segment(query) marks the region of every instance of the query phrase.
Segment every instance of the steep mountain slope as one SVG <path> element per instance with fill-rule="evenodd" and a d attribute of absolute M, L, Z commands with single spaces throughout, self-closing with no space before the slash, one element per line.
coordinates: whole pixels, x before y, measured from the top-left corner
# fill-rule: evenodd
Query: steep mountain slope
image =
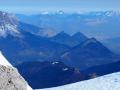
<path fill-rule="evenodd" d="M 51 41 L 56 42 L 62 44 L 67 45 L 71 47 L 73 47 L 79 44 L 87 39 L 87 37 L 81 33 L 80 32 L 76 33 L 72 36 L 71 36 L 68 34 L 62 31 L 63 32 L 58 33 L 57 35 L 52 37 L 53 38 L 50 38 Z"/>
<path fill-rule="evenodd" d="M 0 48 L 8 59 L 12 62 L 11 63 L 15 64 L 25 61 L 34 61 L 34 60 L 38 61 L 42 61 L 50 59 L 57 57 L 63 53 L 67 50 L 69 49 L 69 47 L 64 45 L 58 44 L 50 41 L 44 38 L 37 36 L 34 35 L 27 32 L 22 32 L 22 36 L 24 37 L 14 37 L 10 35 L 5 38 L 0 38 Z"/>
<path fill-rule="evenodd" d="M 83 80 L 89 79 L 89 76 L 81 72 L 77 69 L 73 68 L 67 66 L 61 62 L 55 61 L 57 62 L 53 61 L 55 62 L 29 62 L 23 63 L 17 66 L 17 67 L 21 74 L 28 82 L 33 88 L 43 88 L 54 87 L 67 84 L 72 83 Z"/>
<path fill-rule="evenodd" d="M 5 56 L 9 59 L 12 64 L 15 64 L 20 63 L 24 61 L 34 61 L 34 60 L 38 61 L 42 61 L 57 57 L 63 53 L 70 48 L 68 46 L 56 43 L 49 40 L 40 36 L 37 36 L 26 31 L 31 30 L 31 31 L 36 30 L 36 32 L 38 28 L 34 26 L 26 24 L 20 24 L 23 26 L 19 26 L 20 23 L 9 14 L 2 12 L 0 18 L 2 18 L 0 26 L 5 28 L 1 28 L 2 31 L 0 31 L 5 33 L 0 35 L 3 35 L 0 38 L 0 48 L 3 52 Z M 11 25 L 10 28 L 7 28 L 6 24 L 9 25 Z M 14 31 L 13 29 L 14 27 Z M 18 23 L 15 23 L 16 22 Z"/>
<path fill-rule="evenodd" d="M 7 13 L 3 12 L 0 11 L 0 37 L 5 37 L 9 34 L 14 36 L 18 36 L 20 33 L 17 29 L 17 21 L 15 17 L 14 16 Z"/>
<path fill-rule="evenodd" d="M 18 72 L 17 69 L 12 66 L 6 59 L 0 51 L 0 89 L 3 90 L 17 90 L 15 89 L 22 90 L 32 90 L 32 89 L 26 82 Z"/>
<path fill-rule="evenodd" d="M 63 14 L 57 13 L 48 13 L 44 14 L 42 13 L 38 15 L 32 15 L 28 16 L 24 15 L 17 15 L 17 17 L 20 21 L 31 24 L 35 25 L 39 27 L 47 28 L 51 28 L 57 31 L 57 32 L 64 31 L 70 34 L 72 34 L 76 32 L 82 32 L 91 37 L 94 37 L 98 39 L 99 40 L 106 40 L 104 39 L 119 37 L 120 32 L 119 28 L 120 28 L 119 22 L 120 24 L 120 12 L 118 11 L 100 11 L 96 12 L 92 12 L 77 13 L 61 13 Z M 114 45 L 112 45 L 108 43 L 107 42 L 106 46 L 112 48 L 112 50 L 118 53 L 120 53 L 118 42 L 115 43 L 111 43 Z M 115 48 L 115 46 L 117 47 L 119 48 Z M 113 39 L 112 41 L 114 41 Z"/>
<path fill-rule="evenodd" d="M 77 67 L 81 69 L 84 69 L 92 66 L 99 65 L 107 63 L 110 63 L 118 60 L 112 57 L 115 55 L 107 48 L 94 38 L 90 38 L 92 39 L 89 39 L 80 44 L 75 47 L 74 47 L 70 50 L 61 56 L 62 61 L 68 65 L 75 67 Z"/>
<path fill-rule="evenodd" d="M 25 31 L 33 34 L 39 36 L 49 38 L 47 37 L 51 37 L 55 35 L 56 35 L 56 34 L 55 30 L 54 30 L 50 28 L 42 28 L 29 24 L 24 23 L 19 21 L 17 27 L 17 29 L 18 27 L 20 31 Z"/>
<path fill-rule="evenodd" d="M 88 39 L 88 37 L 87 37 L 83 34 L 80 32 L 78 32 L 74 34 L 73 33 L 72 38 L 77 41 L 78 41 L 78 45 L 79 44 L 84 41 Z"/>
<path fill-rule="evenodd" d="M 109 48 L 114 52 L 118 54 L 120 54 L 120 50 L 117 48 L 120 48 L 120 37 L 114 37 L 116 38 L 111 38 L 103 40 L 102 43 L 104 43 L 107 47 L 108 45 L 108 49 Z"/>
<path fill-rule="evenodd" d="M 39 31 L 43 29 L 44 28 L 40 28 L 33 25 L 24 23 L 19 21 L 18 24 L 17 28 L 18 26 L 19 30 L 23 31 L 30 32 L 33 34 L 35 34 L 39 32 Z"/>
<path fill-rule="evenodd" d="M 92 67 L 82 71 L 85 73 L 88 74 L 93 74 L 97 76 L 99 76 L 112 73 L 117 72 L 119 72 L 120 70 L 120 61 L 119 61 L 117 62 L 116 62 L 108 64 L 101 65 Z"/>
<path fill-rule="evenodd" d="M 89 80 L 76 83 L 63 86 L 53 88 L 39 89 L 37 90 L 119 90 L 120 86 L 120 77 L 119 79 L 120 75 L 120 72 L 116 73 L 115 73 L 107 75 L 93 79 Z"/>

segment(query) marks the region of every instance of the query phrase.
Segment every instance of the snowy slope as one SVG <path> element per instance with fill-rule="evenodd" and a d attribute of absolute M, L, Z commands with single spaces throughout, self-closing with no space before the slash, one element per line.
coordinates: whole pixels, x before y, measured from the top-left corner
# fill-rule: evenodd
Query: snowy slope
<path fill-rule="evenodd" d="M 93 79 L 89 80 L 76 83 L 63 86 L 53 88 L 45 89 L 37 89 L 40 90 L 120 90 L 120 72 L 116 73 L 115 73 L 107 75 Z"/>
<path fill-rule="evenodd" d="M 1 51 L 0 52 L 0 66 L 4 66 L 8 68 L 14 68 L 12 69 L 16 70 L 7 60 L 3 55 Z M 28 84 L 27 85 L 27 90 L 33 90 Z M 2 75 L 2 72 L 0 72 L 0 75 Z M 15 72 L 17 73 L 19 72 Z M 1 89 L 1 85 L 0 87 Z M 18 74 L 18 75 L 19 75 L 20 74 Z M 17 76 L 17 75 L 16 74 L 16 76 Z M 4 75 L 4 77 L 5 77 L 5 76 Z M 8 77 L 9 79 L 9 76 Z M 21 77 L 21 76 L 20 75 L 20 77 Z M 1 81 L 0 80 L 0 82 L 1 82 Z"/>
<path fill-rule="evenodd" d="M 0 65 L 7 66 L 13 67 L 12 66 L 6 59 L 2 54 L 1 50 L 0 53 Z"/>

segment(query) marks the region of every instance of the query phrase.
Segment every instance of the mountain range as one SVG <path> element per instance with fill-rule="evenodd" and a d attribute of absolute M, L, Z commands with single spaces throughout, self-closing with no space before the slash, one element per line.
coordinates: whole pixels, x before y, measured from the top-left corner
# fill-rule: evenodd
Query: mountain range
<path fill-rule="evenodd" d="M 33 25 L 23 23 L 18 20 L 14 17 L 9 14 L 5 13 L 7 14 L 1 12 L 1 17 L 6 17 L 4 18 L 3 18 L 3 22 L 1 22 L 1 28 L 2 32 L 6 32 L 5 38 L 3 34 L 0 38 L 0 48 L 3 52 L 6 57 L 10 60 L 12 61 L 10 62 L 16 64 L 21 63 L 27 61 L 53 61 L 60 60 L 68 65 L 79 68 L 85 68 L 90 67 L 96 65 L 109 63 L 117 61 L 119 59 L 112 57 L 115 56 L 113 52 L 111 51 L 97 40 L 93 38 L 91 39 L 79 32 L 78 32 L 73 35 L 72 36 L 64 32 L 61 32 L 54 36 L 50 37 L 45 37 L 38 35 L 32 32 L 34 31 L 39 32 L 37 31 L 44 29 Z M 6 25 L 10 25 L 10 27 L 8 29 Z M 15 30 L 13 29 L 14 27 L 15 29 Z M 2 28 L 3 27 L 4 25 L 4 28 Z M 87 64 L 89 63 L 90 65 Z M 97 48 L 97 52 L 96 50 Z"/>
<path fill-rule="evenodd" d="M 54 42 L 55 42 L 66 45 L 72 47 L 73 47 L 88 39 L 86 36 L 79 32 L 78 32 L 73 35 L 72 36 L 68 34 L 63 31 L 54 36 L 49 39 Z"/>
<path fill-rule="evenodd" d="M 104 25 L 99 29 L 104 30 L 101 28 L 106 28 L 112 30 L 111 25 L 113 28 L 112 24 L 115 23 L 115 26 L 118 25 L 118 21 L 115 21 L 119 14 L 110 12 L 100 13 L 91 13 L 89 17 L 88 13 L 87 15 L 71 14 L 66 14 L 62 12 L 55 14 L 50 14 L 34 16 L 35 15 L 29 17 L 24 20 L 20 18 L 25 18 L 20 15 L 15 16 L 1 11 L 0 14 L 0 49 L 6 57 L 13 65 L 17 67 L 19 71 L 28 82 L 33 88 L 45 88 L 57 86 L 72 83 L 79 81 L 88 79 L 103 75 L 114 72 L 119 71 L 119 66 L 120 56 L 115 53 L 109 49 L 111 47 L 105 47 L 110 43 L 103 43 L 96 38 L 94 37 L 91 38 L 87 36 L 80 32 L 76 32 L 76 33 L 71 35 L 70 33 L 72 33 L 77 30 L 81 28 L 82 29 L 86 27 L 87 24 L 87 26 L 86 30 L 93 30 L 93 32 L 96 28 L 95 27 L 100 27 L 96 25 Z M 30 18 L 34 21 L 31 21 L 29 24 L 28 22 Z M 111 23 L 107 23 L 106 19 L 111 21 L 108 21 Z M 69 33 L 66 31 L 68 30 L 72 31 Z M 111 20 L 111 16 L 113 18 L 115 16 L 116 18 L 112 19 Z M 84 26 L 83 22 L 87 23 Z M 76 29 L 75 27 L 79 27 L 77 26 L 81 27 Z M 59 30 L 63 31 L 64 32 L 59 32 Z M 82 17 L 86 20 L 81 19 Z M 103 16 L 104 18 L 106 20 L 103 20 Z M 108 25 L 109 24 L 110 27 L 107 27 Z M 111 30 L 109 33 L 111 34 Z M 97 79 L 95 79 L 95 83 Z M 78 25 L 83 24 L 80 26 Z M 56 32 L 52 31 L 55 30 Z M 88 17 L 88 19 L 85 18 Z M 40 21 L 39 19 L 40 16 Z M 106 25 L 105 27 L 103 26 Z M 87 27 L 90 26 L 89 28 Z M 93 82 L 94 84 L 94 79 Z M 94 29 L 93 28 L 94 25 Z"/>
<path fill-rule="evenodd" d="M 113 62 L 118 60 L 116 57 L 115 59 L 116 55 L 107 48 L 101 43 L 94 38 L 90 38 L 92 39 L 89 39 L 78 45 L 74 47 L 65 53 L 61 56 L 61 60 L 66 64 L 71 66 L 74 67 L 78 68 L 83 69 L 96 65 L 99 65 L 108 63 Z"/>
<path fill-rule="evenodd" d="M 93 12 L 75 13 L 65 13 L 65 12 L 61 14 L 62 13 L 51 13 L 43 14 L 43 13 L 35 15 L 27 15 L 17 14 L 16 16 L 19 20 L 19 21 L 30 24 L 34 25 L 41 28 L 47 28 L 51 30 L 50 32 L 50 34 L 52 35 L 56 35 L 53 33 L 51 33 L 52 32 L 54 31 L 58 33 L 59 32 L 64 31 L 69 34 L 73 34 L 77 32 L 81 32 L 87 36 L 91 38 L 94 37 L 98 40 L 103 42 L 103 44 L 104 44 L 108 47 L 110 47 L 110 49 L 116 53 L 118 53 L 120 52 L 118 48 L 117 50 L 118 47 L 113 47 L 115 46 L 113 45 L 118 46 L 118 43 L 105 43 L 104 42 L 110 42 L 107 39 L 113 39 L 117 37 L 119 37 L 120 32 L 119 30 L 120 26 L 119 25 L 120 21 L 119 16 L 120 18 L 120 12 L 118 11 L 99 11 L 97 12 Z M 44 29 L 43 31 L 45 31 Z"/>

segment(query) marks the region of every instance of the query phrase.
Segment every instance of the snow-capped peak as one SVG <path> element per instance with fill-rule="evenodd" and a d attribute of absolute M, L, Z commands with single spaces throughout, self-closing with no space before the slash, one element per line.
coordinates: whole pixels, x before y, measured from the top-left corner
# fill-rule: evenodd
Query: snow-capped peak
<path fill-rule="evenodd" d="M 3 55 L 1 51 L 0 52 L 0 65 L 7 66 L 8 68 L 8 66 L 12 67 L 12 66 Z"/>
<path fill-rule="evenodd" d="M 118 11 L 107 11 L 105 14 L 105 15 L 110 17 L 111 16 L 117 15 L 118 17 L 120 14 L 120 12 Z"/>
<path fill-rule="evenodd" d="M 17 20 L 14 15 L 10 14 L 0 11 L 0 35 L 1 37 L 5 37 L 9 34 L 14 36 L 18 36 L 20 33 L 17 29 L 17 24 L 18 24 Z"/>

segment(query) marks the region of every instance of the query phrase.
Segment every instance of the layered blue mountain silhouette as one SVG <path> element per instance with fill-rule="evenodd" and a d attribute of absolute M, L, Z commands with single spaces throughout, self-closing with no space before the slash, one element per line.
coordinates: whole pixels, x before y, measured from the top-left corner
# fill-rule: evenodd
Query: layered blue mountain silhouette
<path fill-rule="evenodd" d="M 58 86 L 68 84 L 79 81 L 88 79 L 91 77 L 87 74 L 85 74 L 79 71 L 79 69 L 77 69 L 67 66 L 63 63 L 59 61 L 47 62 L 49 61 L 45 62 L 38 62 L 32 61 L 34 62 L 29 62 L 23 63 L 17 66 L 17 67 L 21 74 L 28 82 L 33 88 L 46 88 Z"/>
<path fill-rule="evenodd" d="M 86 40 L 87 40 L 87 37 L 81 33 L 79 32 L 76 33 L 72 36 L 71 36 L 63 31 L 59 33 L 55 36 L 51 38 L 51 41 L 55 42 L 66 45 L 72 47 L 76 46 L 77 45 Z"/>
<path fill-rule="evenodd" d="M 45 19 L 49 21 L 44 25 L 40 27 L 34 23 L 35 24 L 25 22 L 23 19 L 18 21 L 15 16 L 8 14 L 9 13 L 0 12 L 0 49 L 9 61 L 17 67 L 21 73 L 29 83 L 29 84 L 35 88 L 41 88 L 52 87 L 66 84 L 76 82 L 82 80 L 90 79 L 92 77 L 102 75 L 113 72 L 119 70 L 119 60 L 119 56 L 114 53 L 110 50 L 102 43 L 95 38 L 90 38 L 80 32 L 76 32 L 75 34 L 71 35 L 67 34 L 63 28 L 64 27 L 59 27 L 59 25 L 66 26 L 61 22 L 65 22 L 63 18 L 71 18 L 73 22 L 74 17 L 80 18 L 78 14 L 64 15 L 56 14 L 52 16 L 50 15 L 44 15 L 46 16 L 41 15 L 41 19 Z M 50 27 L 48 29 L 47 24 L 55 26 L 60 30 L 60 29 L 64 31 L 63 32 L 55 33 L 57 32 L 52 32 Z M 60 19 L 55 23 L 56 18 Z M 72 22 L 69 26 L 74 26 Z M 113 66 L 114 70 L 111 68 L 107 69 L 110 67 Z M 90 17 L 94 18 L 94 15 L 90 16 Z M 70 20 L 71 19 L 67 19 L 66 22 Z M 100 70 L 104 69 L 104 71 L 103 72 Z M 51 18 L 53 18 L 53 23 L 51 19 Z M 64 28 L 64 29 L 68 29 L 68 27 Z M 74 21 L 75 25 L 77 24 Z"/>
<path fill-rule="evenodd" d="M 111 52 L 111 51 L 98 41 L 94 38 L 90 38 L 92 39 L 89 39 L 74 47 L 65 53 L 61 56 L 61 60 L 68 65 L 73 66 L 71 67 L 76 67 L 82 69 L 90 67 L 96 65 L 104 64 L 112 62 L 115 62 L 113 61 L 118 59 L 116 58 L 115 60 L 114 56 L 115 58 L 115 54 Z"/>

